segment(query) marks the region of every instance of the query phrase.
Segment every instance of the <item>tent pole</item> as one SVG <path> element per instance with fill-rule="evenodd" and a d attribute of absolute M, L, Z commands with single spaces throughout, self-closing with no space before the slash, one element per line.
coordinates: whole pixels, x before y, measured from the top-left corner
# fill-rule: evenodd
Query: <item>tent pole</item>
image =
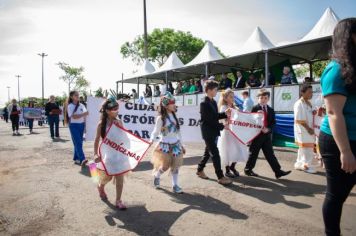
<path fill-rule="evenodd" d="M 205 65 L 205 75 L 207 79 L 209 75 L 209 67 L 207 62 Z"/>
<path fill-rule="evenodd" d="M 124 89 L 123 85 L 124 73 L 122 73 L 121 83 L 122 87 L 122 94 L 125 92 L 123 91 Z"/>
<path fill-rule="evenodd" d="M 268 68 L 269 70 L 268 66 L 269 62 L 268 64 L 268 50 L 266 50 L 265 53 L 265 87 L 268 87 L 269 85 L 269 77 L 268 75 L 269 73 Z"/>
<path fill-rule="evenodd" d="M 139 96 L 139 78 L 137 78 L 137 93 Z"/>
<path fill-rule="evenodd" d="M 312 80 L 313 78 L 313 66 L 312 68 L 313 64 L 311 61 L 309 64 L 309 76 Z"/>
<path fill-rule="evenodd" d="M 120 81 L 116 81 L 116 94 L 118 94 L 118 88 L 119 84 L 118 86 L 119 82 Z M 116 99 L 117 99 L 117 98 L 116 97 Z"/>
<path fill-rule="evenodd" d="M 168 71 L 166 71 L 165 74 L 166 88 L 168 88 Z"/>

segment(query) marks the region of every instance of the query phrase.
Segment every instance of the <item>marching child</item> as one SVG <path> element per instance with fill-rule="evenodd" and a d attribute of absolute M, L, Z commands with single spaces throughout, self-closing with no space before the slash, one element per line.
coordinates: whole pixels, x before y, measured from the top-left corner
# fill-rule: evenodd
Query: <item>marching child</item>
<path fill-rule="evenodd" d="M 230 178 L 234 178 L 239 176 L 239 172 L 235 168 L 237 162 L 246 162 L 248 157 L 248 147 L 236 139 L 233 135 L 228 129 L 224 129 L 221 133 L 221 136 L 218 140 L 218 147 L 220 154 L 221 162 L 222 166 L 225 166 L 226 171 L 225 176 Z M 234 93 L 231 89 L 227 89 L 221 94 L 218 106 L 219 112 L 225 112 L 229 107 L 233 112 L 238 110 L 234 103 Z M 227 125 L 228 119 L 223 120 Z"/>
<path fill-rule="evenodd" d="M 274 176 L 278 179 L 291 173 L 291 171 L 283 171 L 274 153 L 272 142 L 272 134 L 273 128 L 276 122 L 274 109 L 267 105 L 270 98 L 270 92 L 262 88 L 257 95 L 258 99 L 258 104 L 253 107 L 252 112 L 263 112 L 265 117 L 264 123 L 265 121 L 264 127 L 259 135 L 253 140 L 249 149 L 250 153 L 244 171 L 246 176 L 258 176 L 253 170 L 256 164 L 260 150 L 262 149 L 263 152 L 267 161 L 276 175 Z"/>
<path fill-rule="evenodd" d="M 104 102 L 100 111 L 101 113 L 101 119 L 97 127 L 96 137 L 94 143 L 94 157 L 97 164 L 97 169 L 99 177 L 99 181 L 97 189 L 98 189 L 99 195 L 102 200 L 107 200 L 107 195 L 104 189 L 105 185 L 113 179 L 116 185 L 116 204 L 115 204 L 118 209 L 123 210 L 127 209 L 127 208 L 122 201 L 121 197 L 123 189 L 124 175 L 112 176 L 108 176 L 106 173 L 98 155 L 99 148 L 99 144 L 100 140 L 105 138 L 106 133 L 109 127 L 114 123 L 116 123 L 122 127 L 123 127 L 122 121 L 117 119 L 119 106 L 114 97 L 111 97 Z"/>
<path fill-rule="evenodd" d="M 219 113 L 218 110 L 217 104 L 214 99 L 217 93 L 218 83 L 212 80 L 210 80 L 205 83 L 205 90 L 206 96 L 203 102 L 200 103 L 201 123 L 201 128 L 202 136 L 205 142 L 206 146 L 204 154 L 198 166 L 197 171 L 197 176 L 203 179 L 209 179 L 204 172 L 204 169 L 210 157 L 212 159 L 216 175 L 218 179 L 218 183 L 222 185 L 228 185 L 232 183 L 231 179 L 225 177 L 221 168 L 221 163 L 219 151 L 217 145 L 217 140 L 220 135 L 220 131 L 226 127 L 223 124 L 219 123 L 219 119 L 226 119 L 227 115 L 231 115 L 231 110 L 229 107 L 225 112 Z"/>
<path fill-rule="evenodd" d="M 178 186 L 178 176 L 179 168 L 183 163 L 183 154 L 185 154 L 185 150 L 182 144 L 179 122 L 175 112 L 176 112 L 175 99 L 170 92 L 166 92 L 161 98 L 159 110 L 159 115 L 156 120 L 155 128 L 151 136 L 151 142 L 153 142 L 160 136 L 158 143 L 155 148 L 153 153 L 152 162 L 154 166 L 154 186 L 159 189 L 160 185 L 160 178 L 163 173 L 169 169 L 170 169 L 172 176 L 173 193 L 183 193 L 182 189 Z"/>

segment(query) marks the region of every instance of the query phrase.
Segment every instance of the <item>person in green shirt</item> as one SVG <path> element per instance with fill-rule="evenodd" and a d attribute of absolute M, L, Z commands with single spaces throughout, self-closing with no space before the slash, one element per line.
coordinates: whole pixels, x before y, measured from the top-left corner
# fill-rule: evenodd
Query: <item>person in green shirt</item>
<path fill-rule="evenodd" d="M 326 235 L 341 235 L 340 226 L 343 205 L 356 183 L 356 79 L 356 18 L 347 18 L 339 22 L 335 28 L 332 40 L 332 60 L 325 69 L 321 77 L 321 87 L 325 102 L 327 114 L 321 126 L 319 140 L 320 153 L 323 159 L 326 171 L 327 187 L 326 194 L 323 206 L 323 216 Z"/>
<path fill-rule="evenodd" d="M 197 91 L 197 86 L 196 88 L 193 78 L 191 81 L 190 79 L 190 83 L 191 85 L 189 91 L 189 93 L 193 94 L 194 93 Z"/>
<path fill-rule="evenodd" d="M 190 90 L 190 82 L 188 81 L 184 81 L 182 89 L 182 93 L 184 94 L 189 92 Z"/>

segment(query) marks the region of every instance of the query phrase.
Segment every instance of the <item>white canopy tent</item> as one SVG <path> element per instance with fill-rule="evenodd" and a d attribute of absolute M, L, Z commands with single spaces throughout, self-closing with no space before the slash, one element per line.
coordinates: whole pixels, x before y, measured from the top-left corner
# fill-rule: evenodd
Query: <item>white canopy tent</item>
<path fill-rule="evenodd" d="M 261 29 L 260 27 L 256 27 L 252 34 L 250 36 L 244 44 L 237 54 L 238 55 L 247 54 L 253 52 L 261 51 L 270 49 L 271 48 L 275 47 L 274 45 L 265 34 Z"/>
<path fill-rule="evenodd" d="M 173 63 L 175 55 L 171 55 L 164 65 L 155 72 L 145 75 L 146 83 L 162 82 L 166 74 L 170 72 L 177 76 L 174 79 L 179 80 L 185 77 L 194 76 L 223 73 L 236 69 L 246 70 L 265 69 L 265 78 L 268 73 L 268 67 L 278 64 L 288 59 L 291 64 L 307 63 L 311 64 L 316 61 L 329 59 L 329 55 L 331 47 L 331 37 L 334 28 L 339 20 L 338 16 L 335 14 L 331 8 L 327 8 L 321 17 L 309 33 L 306 34 L 301 40 L 281 46 L 275 46 L 262 30 L 258 26 L 253 32 L 238 52 L 236 56 L 225 58 L 219 53 L 211 42 L 207 41 L 200 53 L 190 62 L 183 66 L 171 66 L 178 64 Z M 128 83 L 135 83 L 135 77 L 124 81 Z"/>
<path fill-rule="evenodd" d="M 205 74 L 207 76 L 209 73 L 209 68 L 210 62 L 218 60 L 223 59 L 223 56 L 220 54 L 211 41 L 206 41 L 206 42 L 204 46 L 197 56 L 183 67 L 176 70 L 177 72 L 189 75 L 198 76 Z"/>
<path fill-rule="evenodd" d="M 322 16 L 319 20 L 314 26 L 299 42 L 302 42 L 319 38 L 327 37 L 328 36 L 332 36 L 333 32 L 334 29 L 340 19 L 339 18 L 331 8 L 327 8 Z"/>

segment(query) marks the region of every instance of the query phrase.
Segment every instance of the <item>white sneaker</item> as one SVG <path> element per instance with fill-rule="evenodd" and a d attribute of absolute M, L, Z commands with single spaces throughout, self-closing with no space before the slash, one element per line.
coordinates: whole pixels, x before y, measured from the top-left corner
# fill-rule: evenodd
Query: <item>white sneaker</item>
<path fill-rule="evenodd" d="M 317 173 L 317 171 L 312 167 L 310 167 L 304 170 L 306 173 L 313 174 Z"/>
<path fill-rule="evenodd" d="M 302 165 L 295 163 L 294 166 L 295 171 L 296 170 L 303 171 L 305 170 L 305 167 Z"/>

